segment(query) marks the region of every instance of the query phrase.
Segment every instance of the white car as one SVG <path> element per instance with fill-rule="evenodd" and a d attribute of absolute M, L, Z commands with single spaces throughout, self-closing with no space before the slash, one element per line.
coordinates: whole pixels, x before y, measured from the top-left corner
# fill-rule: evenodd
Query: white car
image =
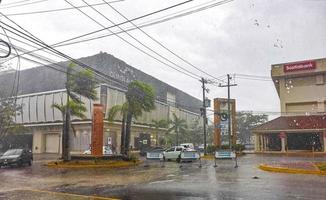
<path fill-rule="evenodd" d="M 181 152 L 185 150 L 186 149 L 182 146 L 176 146 L 169 148 L 163 152 L 163 159 L 168 160 L 175 160 L 180 159 L 181 153 Z"/>
<path fill-rule="evenodd" d="M 103 146 L 103 155 L 112 155 L 113 153 L 109 146 Z M 83 152 L 83 154 L 90 155 L 91 153 L 91 148 Z"/>
<path fill-rule="evenodd" d="M 184 146 L 182 147 L 186 148 L 187 151 L 193 151 L 194 150 L 194 146 L 193 143 L 182 143 L 184 144 L 180 144 L 180 146 Z"/>

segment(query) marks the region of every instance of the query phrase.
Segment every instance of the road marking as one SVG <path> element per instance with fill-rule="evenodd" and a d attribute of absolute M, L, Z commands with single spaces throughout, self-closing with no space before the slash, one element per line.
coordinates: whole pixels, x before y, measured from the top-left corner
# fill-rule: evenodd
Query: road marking
<path fill-rule="evenodd" d="M 28 189 L 24 191 L 29 191 L 39 193 L 43 193 L 55 195 L 67 196 L 76 197 L 87 198 L 91 198 L 95 200 L 120 200 L 118 199 L 111 198 L 96 196 L 92 196 L 76 194 L 61 192 L 57 192 L 42 190 L 32 189 Z"/>

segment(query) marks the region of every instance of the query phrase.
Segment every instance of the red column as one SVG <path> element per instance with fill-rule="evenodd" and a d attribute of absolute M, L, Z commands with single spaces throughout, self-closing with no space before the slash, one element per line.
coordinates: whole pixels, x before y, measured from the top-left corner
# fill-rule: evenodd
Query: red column
<path fill-rule="evenodd" d="M 103 154 L 103 128 L 104 124 L 103 119 L 104 118 L 103 113 L 103 105 L 99 104 L 94 104 L 93 107 L 92 132 L 92 137 L 91 152 L 93 156 L 102 156 Z"/>

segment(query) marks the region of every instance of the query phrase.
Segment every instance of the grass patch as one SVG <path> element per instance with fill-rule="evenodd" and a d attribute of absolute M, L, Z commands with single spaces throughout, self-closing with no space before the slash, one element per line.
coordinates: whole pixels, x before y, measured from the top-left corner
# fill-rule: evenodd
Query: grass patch
<path fill-rule="evenodd" d="M 206 160 L 214 160 L 214 155 L 213 155 L 207 154 L 209 155 L 205 155 L 201 157 L 201 159 Z"/>
<path fill-rule="evenodd" d="M 316 166 L 320 169 L 318 170 L 325 171 L 326 171 L 326 163 L 316 163 Z"/>

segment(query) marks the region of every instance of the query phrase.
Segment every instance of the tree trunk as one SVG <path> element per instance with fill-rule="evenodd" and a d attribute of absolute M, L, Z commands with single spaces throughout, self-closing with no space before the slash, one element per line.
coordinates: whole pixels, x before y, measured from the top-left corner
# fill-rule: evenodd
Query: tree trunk
<path fill-rule="evenodd" d="M 120 154 L 124 154 L 125 148 L 124 149 L 125 145 L 125 134 L 126 130 L 125 132 L 126 126 L 126 119 L 125 119 L 126 117 L 124 113 L 122 120 L 121 129 L 121 139 L 120 150 Z"/>
<path fill-rule="evenodd" d="M 70 127 L 70 111 L 68 108 L 68 111 L 65 117 L 64 126 L 63 126 L 62 143 L 62 157 L 63 161 L 69 161 L 71 160 L 70 151 L 70 135 L 69 131 Z"/>
<path fill-rule="evenodd" d="M 129 151 L 130 144 L 131 132 L 132 115 L 130 112 L 129 112 L 128 111 L 126 122 L 126 131 L 125 146 L 125 153 L 123 154 L 128 155 Z"/>

